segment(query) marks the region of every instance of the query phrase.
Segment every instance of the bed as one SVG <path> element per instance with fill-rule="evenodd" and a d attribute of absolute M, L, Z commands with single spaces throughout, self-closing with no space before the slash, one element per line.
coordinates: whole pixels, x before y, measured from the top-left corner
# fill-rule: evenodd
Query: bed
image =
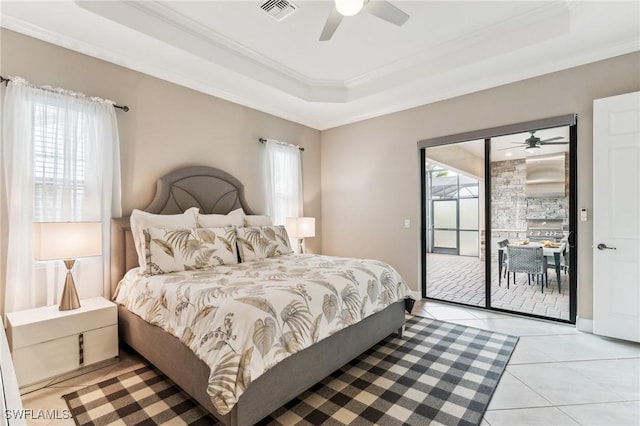
<path fill-rule="evenodd" d="M 197 356 L 183 341 L 160 326 L 145 321 L 140 312 L 134 313 L 122 304 L 118 305 L 120 338 L 166 375 L 214 416 L 226 425 L 247 425 L 254 424 L 380 341 L 394 332 L 401 333 L 405 320 L 405 309 L 412 307 L 412 300 L 398 290 L 398 300 L 388 301 L 387 306 L 364 316 L 364 301 L 361 310 L 364 318 L 335 332 L 327 331 L 327 336 L 271 365 L 243 388 L 241 395 L 220 415 L 220 403 L 216 403 L 208 391 L 211 369 L 201 355 Z M 182 214 L 196 206 L 202 214 L 227 214 L 241 208 L 247 216 L 253 213 L 244 199 L 243 186 L 236 178 L 221 170 L 207 167 L 190 167 L 177 170 L 159 179 L 154 200 L 143 210 L 152 214 L 171 215 Z M 140 262 L 135 246 L 129 217 L 112 220 L 111 289 L 113 295 L 124 275 L 138 276 L 150 289 L 157 280 L 168 280 L 158 275 L 145 278 L 131 270 L 137 267 Z M 247 267 L 291 269 L 293 262 L 303 265 L 325 264 L 327 260 L 320 256 L 294 254 L 242 264 L 248 277 Z M 233 266 L 221 266 L 216 273 L 231 276 L 237 273 Z M 381 262 L 361 260 L 379 268 L 389 267 Z M 174 281 L 182 279 L 180 271 L 169 278 Z M 357 260 L 345 259 L 338 261 L 350 265 Z"/>

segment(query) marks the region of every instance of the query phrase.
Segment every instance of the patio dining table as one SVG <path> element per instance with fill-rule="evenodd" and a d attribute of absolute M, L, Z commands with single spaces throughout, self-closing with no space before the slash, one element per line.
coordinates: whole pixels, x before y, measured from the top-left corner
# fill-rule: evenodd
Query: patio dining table
<path fill-rule="evenodd" d="M 560 258 L 565 252 L 567 247 L 566 242 L 558 243 L 558 247 L 545 247 L 542 243 L 536 242 L 530 242 L 527 244 L 521 244 L 522 246 L 531 247 L 543 247 L 543 253 L 545 257 L 553 258 L 554 262 L 559 291 L 561 291 L 561 271 Z M 498 253 L 499 285 L 501 284 L 502 270 L 507 247 L 500 247 Z"/>

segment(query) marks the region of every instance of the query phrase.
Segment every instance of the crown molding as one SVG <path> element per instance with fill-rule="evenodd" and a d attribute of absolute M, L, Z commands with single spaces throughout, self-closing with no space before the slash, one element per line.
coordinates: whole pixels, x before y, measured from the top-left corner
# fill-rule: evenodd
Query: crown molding
<path fill-rule="evenodd" d="M 347 89 L 342 81 L 312 79 L 299 73 L 244 46 L 162 4 L 153 1 L 141 2 L 103 2 L 74 0 L 75 4 L 87 11 L 127 27 L 133 30 L 162 41 L 167 44 L 183 50 L 237 73 L 269 85 L 298 98 L 310 102 L 344 102 L 348 96 Z"/>
<path fill-rule="evenodd" d="M 389 69 L 341 84 L 328 80 L 307 80 L 291 85 L 285 80 L 291 77 L 276 70 L 288 90 L 271 83 L 270 79 L 259 79 L 250 73 L 242 73 L 217 63 L 212 59 L 171 44 L 154 40 L 153 35 L 140 33 L 138 52 L 146 46 L 155 46 L 153 55 L 141 55 L 105 37 L 81 37 L 64 27 L 47 26 L 47 22 L 29 22 L 2 12 L 0 26 L 54 44 L 242 105 L 320 130 L 336 127 L 503 85 L 629 53 L 640 51 L 640 40 L 636 34 L 613 42 L 599 42 L 598 32 L 568 39 L 568 48 L 553 50 L 554 38 L 538 39 L 525 51 L 506 49 L 494 51 L 495 55 L 462 60 L 454 57 L 476 49 L 477 43 L 509 25 L 522 25 L 514 22 L 498 23 L 475 33 L 477 38 L 465 36 L 459 40 L 459 50 L 447 53 L 455 45 L 447 43 L 430 52 L 429 60 L 442 63 L 430 64 L 417 57 L 405 58 L 406 62 L 392 64 Z M 133 35 L 140 31 L 102 16 L 103 21 L 118 31 Z M 200 48 L 210 47 L 210 42 L 201 40 Z M 537 10 L 538 20 L 549 9 Z M 548 60 L 531 61 L 531 57 L 540 57 Z M 254 66 L 259 67 L 259 59 L 252 58 Z M 220 52 L 232 47 L 218 46 Z M 187 35 L 198 41 L 199 35 Z M 528 19 L 532 19 L 537 15 L 531 12 Z M 531 64 L 526 67 L 519 66 L 524 62 Z M 225 53 L 233 58 L 233 51 Z M 415 61 L 413 67 L 405 67 Z"/>

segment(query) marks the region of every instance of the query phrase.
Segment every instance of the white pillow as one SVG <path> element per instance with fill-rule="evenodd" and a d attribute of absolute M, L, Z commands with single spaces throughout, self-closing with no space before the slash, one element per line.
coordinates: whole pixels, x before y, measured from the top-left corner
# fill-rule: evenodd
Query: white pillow
<path fill-rule="evenodd" d="M 245 215 L 244 211 L 242 208 L 238 208 L 238 209 L 232 211 L 228 213 L 228 215 L 233 216 L 239 216 L 244 217 Z"/>
<path fill-rule="evenodd" d="M 228 213 L 228 216 L 241 217 L 243 218 L 243 224 L 246 226 L 271 226 L 272 222 L 270 217 L 265 215 L 246 215 L 241 207 L 235 210 Z"/>
<path fill-rule="evenodd" d="M 244 225 L 243 217 L 238 215 L 209 214 L 202 214 L 198 213 L 196 216 L 197 227 L 202 228 L 214 228 L 230 226 L 235 226 L 239 227 Z"/>
<path fill-rule="evenodd" d="M 181 214 L 169 215 L 154 214 L 135 209 L 131 212 L 130 222 L 133 239 L 138 256 L 139 265 L 142 269 L 146 269 L 145 256 L 145 242 L 143 230 L 151 227 L 169 229 L 187 229 L 196 228 L 196 215 L 200 209 L 193 207 Z"/>
<path fill-rule="evenodd" d="M 245 215 L 244 218 L 244 225 L 249 226 L 271 226 L 272 224 L 271 218 L 265 215 Z"/>

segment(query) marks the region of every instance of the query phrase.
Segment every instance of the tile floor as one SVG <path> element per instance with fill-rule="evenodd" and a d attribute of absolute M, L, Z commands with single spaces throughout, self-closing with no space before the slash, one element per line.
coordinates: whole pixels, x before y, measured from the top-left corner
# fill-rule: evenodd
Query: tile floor
<path fill-rule="evenodd" d="M 420 300 L 413 309 L 416 314 L 498 332 L 519 336 L 519 341 L 483 419 L 482 426 L 567 425 L 592 425 L 605 426 L 640 425 L 640 345 L 580 332 L 572 326 L 507 315 L 471 308 L 460 308 L 453 305 Z"/>
<path fill-rule="evenodd" d="M 475 306 L 485 306 L 485 263 L 476 257 L 429 253 L 427 257 L 427 295 L 431 298 L 462 303 Z M 556 274 L 552 269 L 548 270 L 549 284 L 542 293 L 540 285 L 528 285 L 527 274 L 516 274 L 517 284 L 511 283 L 508 290 L 506 286 L 506 280 L 503 276 L 501 286 L 498 281 L 497 256 L 491 264 L 495 267 L 492 273 L 491 296 L 492 306 L 517 312 L 527 313 L 565 320 L 569 320 L 569 298 L 568 283 L 569 275 L 561 274 L 561 291 L 558 291 Z"/>
<path fill-rule="evenodd" d="M 510 426 L 543 425 L 547 426 L 586 425 L 611 426 L 640 425 L 640 345 L 579 332 L 572 326 L 506 315 L 472 308 L 463 308 L 448 304 L 428 301 L 417 301 L 414 314 L 519 336 L 520 340 L 488 408 L 481 426 Z M 22 396 L 24 405 L 27 409 L 67 409 L 62 395 L 129 371 L 139 360 L 136 354 L 123 352 L 119 363 Z M 71 420 L 58 419 L 51 421 L 33 421 L 27 424 L 40 425 L 73 425 Z"/>

